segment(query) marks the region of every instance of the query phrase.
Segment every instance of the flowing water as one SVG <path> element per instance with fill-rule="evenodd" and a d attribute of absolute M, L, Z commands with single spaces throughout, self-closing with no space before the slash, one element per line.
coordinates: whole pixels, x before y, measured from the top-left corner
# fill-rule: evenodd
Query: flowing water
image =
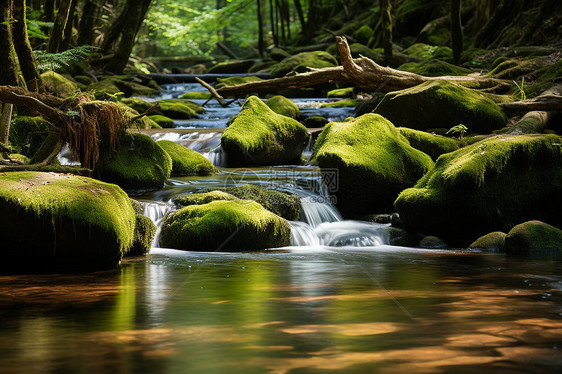
<path fill-rule="evenodd" d="M 224 169 L 217 176 L 172 178 L 162 190 L 136 196 L 144 205 L 144 214 L 157 223 L 174 207 L 170 202 L 176 194 L 196 192 L 208 187 L 234 186 L 248 183 L 300 195 L 303 209 L 300 221 L 292 222 L 292 247 L 249 253 L 189 252 L 159 248 L 157 238 L 149 256 L 125 259 L 118 270 L 82 275 L 21 275 L 0 277 L 0 373 L 271 373 L 275 374 L 320 373 L 555 373 L 562 369 L 562 267 L 560 262 L 511 258 L 498 254 L 471 252 L 464 250 L 433 250 L 388 246 L 388 225 L 344 220 L 332 204 L 318 169 L 310 166 Z M 210 156 L 215 149 L 215 164 L 220 165 L 220 131 L 195 129 L 192 133 L 153 134 L 154 138 L 172 140 Z M 169 87 L 163 96 L 176 97 L 186 88 Z"/>

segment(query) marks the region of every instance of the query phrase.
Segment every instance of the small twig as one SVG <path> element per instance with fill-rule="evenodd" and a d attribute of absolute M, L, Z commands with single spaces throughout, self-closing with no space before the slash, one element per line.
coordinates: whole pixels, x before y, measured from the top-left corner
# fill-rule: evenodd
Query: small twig
<path fill-rule="evenodd" d="M 211 86 L 198 77 L 195 77 L 195 80 L 208 90 L 209 90 L 212 96 L 215 97 L 222 107 L 227 107 L 228 105 L 223 97 Z"/>
<path fill-rule="evenodd" d="M 149 115 L 155 111 L 159 108 L 159 103 L 156 103 L 156 104 L 148 109 L 144 112 L 143 113 L 131 118 L 130 121 L 131 123 L 136 121 L 137 120 Z"/>

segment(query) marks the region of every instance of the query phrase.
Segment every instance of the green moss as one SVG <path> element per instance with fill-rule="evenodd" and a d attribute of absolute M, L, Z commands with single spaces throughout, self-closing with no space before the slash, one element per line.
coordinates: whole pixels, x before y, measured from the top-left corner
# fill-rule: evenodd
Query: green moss
<path fill-rule="evenodd" d="M 246 200 L 236 200 L 234 201 L 214 201 L 208 204 L 188 206 L 169 216 L 163 225 L 160 237 L 160 244 L 165 247 L 185 250 L 208 251 L 249 251 L 290 245 L 290 227 L 287 221 L 270 212 L 254 201 Z"/>
<path fill-rule="evenodd" d="M 144 129 L 157 128 L 161 128 L 157 123 L 148 117 L 145 116 L 141 118 L 134 121 L 131 127 L 136 128 Z M 126 119 L 131 119 L 139 115 L 139 112 L 120 101 L 116 101 L 115 104 L 122 110 L 124 115 Z"/>
<path fill-rule="evenodd" d="M 9 141 L 15 152 L 22 154 L 28 157 L 32 157 L 47 137 L 47 132 L 53 128 L 44 120 L 40 117 L 35 117 L 17 116 L 12 119 L 10 127 L 9 137 Z"/>
<path fill-rule="evenodd" d="M 200 193 L 193 193 L 176 195 L 173 199 L 173 203 L 177 206 L 181 206 L 200 205 L 207 204 L 213 201 L 221 200 L 230 201 L 234 200 L 238 200 L 239 198 L 235 196 L 225 192 L 218 190 L 208 192 Z"/>
<path fill-rule="evenodd" d="M 524 60 L 522 61 L 509 59 L 499 64 L 491 71 L 486 75 L 488 76 L 500 79 L 514 79 L 521 76 L 529 73 L 535 70 L 539 67 L 540 63 L 538 59 L 530 60 Z"/>
<path fill-rule="evenodd" d="M 277 95 L 272 97 L 265 101 L 265 104 L 276 113 L 292 118 L 296 118 L 300 112 L 299 108 L 289 99 L 281 95 Z"/>
<path fill-rule="evenodd" d="M 374 111 L 382 115 L 397 125 L 422 130 L 441 127 L 448 128 L 461 124 L 467 126 L 470 132 L 488 133 L 495 129 L 501 128 L 507 123 L 507 119 L 498 105 L 488 98 L 481 94 L 466 88 L 444 81 L 435 80 L 427 82 L 417 86 L 403 90 L 388 93 Z"/>
<path fill-rule="evenodd" d="M 271 71 L 271 77 L 282 77 L 294 71 L 298 73 L 309 71 L 309 68 L 316 68 L 318 69 L 328 67 L 334 67 L 338 65 L 337 60 L 329 53 L 322 51 L 316 51 L 312 52 L 303 52 L 293 56 L 286 58 L 275 66 Z"/>
<path fill-rule="evenodd" d="M 128 106 L 133 109 L 139 113 L 143 113 L 149 109 L 157 103 L 150 103 L 140 98 L 134 98 L 126 98 L 121 100 L 120 102 Z"/>
<path fill-rule="evenodd" d="M 149 252 L 157 229 L 155 225 L 150 218 L 142 215 L 136 215 L 134 235 L 133 242 L 131 247 L 125 255 L 128 256 L 135 256 L 144 255 Z"/>
<path fill-rule="evenodd" d="M 96 99 L 104 100 L 111 99 L 113 94 L 114 95 L 118 93 L 123 91 L 116 85 L 115 80 L 111 79 L 104 79 L 98 82 L 93 83 L 88 86 L 88 90 L 94 91 L 94 95 Z"/>
<path fill-rule="evenodd" d="M 362 100 L 356 99 L 347 99 L 343 100 L 340 100 L 335 102 L 322 104 L 320 107 L 323 108 L 331 107 L 335 108 L 350 107 L 356 107 L 360 102 L 361 104 Z"/>
<path fill-rule="evenodd" d="M 407 54 L 407 55 L 421 59 L 421 60 L 438 59 L 448 62 L 453 61 L 452 54 L 452 49 L 448 47 L 444 46 L 432 46 L 427 44 L 421 43 L 416 43 L 404 50 L 403 53 Z"/>
<path fill-rule="evenodd" d="M 65 98 L 73 95 L 79 90 L 77 84 L 71 80 L 62 75 L 52 71 L 49 71 L 41 74 L 41 78 L 46 90 L 60 97 Z"/>
<path fill-rule="evenodd" d="M 300 198 L 295 195 L 272 190 L 265 189 L 249 184 L 245 185 L 232 187 L 225 187 L 208 189 L 214 191 L 222 191 L 243 200 L 251 200 L 255 201 L 261 205 L 266 209 L 288 220 L 292 220 L 294 221 L 299 219 L 301 209 Z"/>
<path fill-rule="evenodd" d="M 366 57 L 378 63 L 384 63 L 384 51 L 382 48 L 372 49 L 362 44 L 357 43 L 353 43 L 348 47 L 350 47 L 350 51 L 353 58 L 359 58 L 362 56 Z"/>
<path fill-rule="evenodd" d="M 280 48 L 276 47 L 274 49 L 273 47 L 269 53 L 270 58 L 276 61 L 281 61 L 286 58 L 291 56 L 290 55 L 287 51 L 286 51 Z"/>
<path fill-rule="evenodd" d="M 30 163 L 30 159 L 26 156 L 21 154 L 13 153 L 8 155 L 10 156 L 9 157 L 22 163 L 23 164 L 28 164 Z"/>
<path fill-rule="evenodd" d="M 446 137 L 408 128 L 401 127 L 397 129 L 409 142 L 412 147 L 421 151 L 429 155 L 434 161 L 442 154 L 454 151 L 460 147 L 457 141 L 451 138 Z"/>
<path fill-rule="evenodd" d="M 212 96 L 210 92 L 186 92 L 179 97 L 179 99 L 186 99 L 193 100 L 197 99 L 202 100 L 207 100 L 212 98 Z"/>
<path fill-rule="evenodd" d="M 347 87 L 345 88 L 336 89 L 329 91 L 328 90 L 327 97 L 330 98 L 353 98 L 354 94 L 354 87 Z"/>
<path fill-rule="evenodd" d="M 562 195 L 559 190 L 562 185 L 562 170 L 560 137 L 551 135 L 522 135 L 518 136 L 496 136 L 443 155 L 437 161 L 435 167 L 418 182 L 415 187 L 403 191 L 394 203 L 405 229 L 421 233 L 438 235 L 452 244 L 466 245 L 476 237 L 492 231 L 507 231 L 516 223 L 532 218 L 537 218 L 552 222 L 559 222 L 562 205 Z"/>
<path fill-rule="evenodd" d="M 356 39 L 359 43 L 366 44 L 367 44 L 374 34 L 372 28 L 367 25 L 364 25 L 354 31 L 352 35 L 354 39 Z"/>
<path fill-rule="evenodd" d="M 532 85 L 527 86 L 526 92 L 528 97 L 533 97 L 538 95 L 554 85 L 556 80 L 562 76 L 562 59 L 549 66 L 544 67 L 537 70 L 531 74 L 534 80 Z"/>
<path fill-rule="evenodd" d="M 409 143 L 389 121 L 377 114 L 366 114 L 350 122 L 334 123 L 328 124 L 318 138 L 314 147 L 313 160 L 322 168 L 323 172 L 333 172 L 334 168 L 338 170 L 338 187 L 334 194 L 337 199 L 337 207 L 345 214 L 375 213 L 391 211 L 393 201 L 403 189 L 414 185 L 417 180 L 434 165 L 428 155 L 411 147 Z"/>
<path fill-rule="evenodd" d="M 221 139 L 221 146 L 227 153 L 227 161 L 231 166 L 250 165 L 275 165 L 296 163 L 300 160 L 300 156 L 309 139 L 309 135 L 305 127 L 293 119 L 275 113 L 257 97 L 253 96 L 247 99 L 241 111 L 225 131 Z"/>
<path fill-rule="evenodd" d="M 513 255 L 535 257 L 551 259 L 560 259 L 562 256 L 562 231 L 557 228 L 540 221 L 533 220 L 523 223 L 516 226 L 509 232 L 505 238 L 505 250 L 507 254 Z"/>
<path fill-rule="evenodd" d="M 406 71 L 426 76 L 431 76 L 435 77 L 440 76 L 461 76 L 466 75 L 472 73 L 471 70 L 454 65 L 437 59 L 418 62 L 408 62 L 399 66 L 398 70 Z"/>
<path fill-rule="evenodd" d="M 323 127 L 329 122 L 327 118 L 320 116 L 310 116 L 312 117 L 307 117 L 304 121 L 304 126 L 308 128 L 319 128 Z"/>
<path fill-rule="evenodd" d="M 218 89 L 222 87 L 239 85 L 240 84 L 248 83 L 250 82 L 261 81 L 262 79 L 258 77 L 254 76 L 233 76 L 235 77 L 221 78 L 217 79 L 216 89 L 217 88 Z"/>
<path fill-rule="evenodd" d="M 40 271 L 55 270 L 73 271 L 105 269 L 116 266 L 122 255 L 132 245 L 135 220 L 133 210 L 127 196 L 119 187 L 88 178 L 65 174 L 33 172 L 13 172 L 0 174 L 0 236 L 3 244 L 4 268 L 35 267 Z M 7 261 L 12 258 L 17 259 L 22 263 Z"/>
<path fill-rule="evenodd" d="M 135 213 L 135 215 L 143 215 L 144 211 L 144 207 L 139 201 L 129 198 L 131 199 L 129 199 Z"/>
<path fill-rule="evenodd" d="M 162 188 L 165 181 L 169 178 L 172 167 L 172 158 L 156 142 L 146 135 L 135 133 L 133 134 L 125 134 L 120 137 L 120 150 L 116 152 L 111 152 L 107 151 L 102 154 L 94 169 L 94 173 L 99 179 L 117 184 L 127 190 L 150 190 Z"/>
<path fill-rule="evenodd" d="M 216 173 L 219 171 L 212 164 L 212 163 L 203 156 L 197 152 L 172 141 L 166 140 L 161 140 L 157 142 L 172 158 L 172 167 L 171 176 L 205 175 Z"/>
<path fill-rule="evenodd" d="M 147 117 L 153 121 L 161 127 L 164 128 L 173 128 L 174 126 L 174 122 L 171 118 L 161 115 L 152 115 Z"/>
<path fill-rule="evenodd" d="M 74 76 L 74 80 L 79 83 L 87 86 L 93 83 L 93 78 L 89 76 L 83 75 L 77 75 L 79 76 Z"/>
<path fill-rule="evenodd" d="M 490 252 L 504 252 L 504 246 L 506 234 L 500 231 L 496 231 L 487 234 L 480 237 L 471 244 L 470 243 L 469 248 L 479 249 L 484 250 Z"/>

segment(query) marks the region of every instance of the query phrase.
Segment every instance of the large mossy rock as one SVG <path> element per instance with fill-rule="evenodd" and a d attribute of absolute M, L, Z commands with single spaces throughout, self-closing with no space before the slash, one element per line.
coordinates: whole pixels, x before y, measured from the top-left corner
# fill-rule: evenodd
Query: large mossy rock
<path fill-rule="evenodd" d="M 403 127 L 398 128 L 398 130 L 409 142 L 412 147 L 421 151 L 429 155 L 434 161 L 442 154 L 454 151 L 459 148 L 459 143 L 454 139 L 426 132 Z"/>
<path fill-rule="evenodd" d="M 135 229 L 134 233 L 133 242 L 125 256 L 139 256 L 147 254 L 150 250 L 152 245 L 152 242 L 155 236 L 157 229 L 156 225 L 152 221 L 151 219 L 145 216 L 136 214 L 135 219 Z"/>
<path fill-rule="evenodd" d="M 73 95 L 79 91 L 78 85 L 74 82 L 66 77 L 60 74 L 53 71 L 49 71 L 41 74 L 41 78 L 46 90 L 51 93 L 62 98 L 65 98 Z"/>
<path fill-rule="evenodd" d="M 172 141 L 166 140 L 161 140 L 156 143 L 159 145 L 169 154 L 172 159 L 172 167 L 171 176 L 207 175 L 219 172 L 218 169 L 207 159 L 199 153 L 182 145 Z"/>
<path fill-rule="evenodd" d="M 172 99 L 158 101 L 159 106 L 155 113 L 165 116 L 172 119 L 189 119 L 197 117 L 197 114 L 202 113 L 206 110 L 197 104 L 187 100 Z M 156 102 L 148 102 L 139 98 L 128 98 L 120 101 L 140 113 L 144 112 L 156 104 Z"/>
<path fill-rule="evenodd" d="M 286 246 L 290 244 L 291 228 L 286 220 L 270 212 L 254 201 L 246 200 L 235 200 L 233 201 L 214 201 L 207 204 L 188 206 L 168 216 L 163 224 L 160 236 L 160 245 L 164 247 L 184 250 L 205 251 L 249 251 Z"/>
<path fill-rule="evenodd" d="M 310 68 L 314 68 L 319 69 L 327 67 L 334 67 L 338 65 L 337 60 L 329 53 L 322 51 L 314 51 L 312 52 L 304 52 L 288 57 L 273 67 L 271 74 L 272 77 L 281 77 L 293 72 L 302 73 L 310 70 Z"/>
<path fill-rule="evenodd" d="M 388 119 L 396 125 L 421 130 L 426 130 L 434 128 L 449 128 L 461 124 L 465 125 L 469 132 L 489 133 L 493 130 L 500 129 L 507 123 L 507 119 L 498 105 L 483 95 L 464 87 L 444 81 L 430 81 L 414 87 L 388 93 L 378 105 L 375 111 Z"/>
<path fill-rule="evenodd" d="M 277 95 L 272 97 L 265 101 L 265 104 L 270 108 L 276 113 L 295 119 L 297 118 L 300 112 L 299 108 L 289 99 L 281 95 Z"/>
<path fill-rule="evenodd" d="M 114 268 L 132 244 L 135 225 L 135 215 L 128 197 L 118 186 L 102 182 L 89 178 L 65 174 L 34 172 L 12 172 L 0 174 L 0 237 L 3 259 L 0 271 L 37 272 L 64 271 L 78 272 L 83 271 L 91 271 Z"/>
<path fill-rule="evenodd" d="M 146 135 L 135 133 L 133 134 L 123 134 L 120 138 L 120 149 L 116 152 L 106 151 L 102 153 L 94 169 L 94 175 L 101 180 L 117 184 L 126 190 L 154 190 L 162 188 L 165 182 L 170 176 L 172 168 L 172 158 L 153 139 Z"/>
<path fill-rule="evenodd" d="M 226 153 L 227 162 L 229 166 L 259 166 L 293 164 L 299 164 L 301 154 L 309 139 L 309 135 L 306 128 L 294 119 L 278 114 L 273 111 L 257 97 L 251 96 L 246 101 L 240 113 L 235 117 L 230 125 L 223 134 L 221 140 L 221 147 Z"/>
<path fill-rule="evenodd" d="M 516 224 L 531 219 L 539 219 L 556 224 L 562 223 L 560 212 L 562 208 L 562 164 L 560 138 L 554 135 L 521 135 L 519 136 L 497 136 L 443 155 L 437 161 L 435 167 L 418 182 L 415 187 L 403 191 L 395 202 L 395 206 L 400 216 L 403 227 L 415 232 L 440 236 L 452 245 L 467 245 L 475 238 L 493 231 L 507 231 Z"/>
<path fill-rule="evenodd" d="M 505 251 L 505 241 L 506 233 L 499 231 L 495 231 L 477 238 L 473 243 L 469 245 L 469 248 L 482 250 L 487 252 L 500 253 Z"/>
<path fill-rule="evenodd" d="M 338 180 L 331 188 L 337 200 L 337 206 L 344 215 L 355 215 L 378 212 L 392 211 L 393 202 L 401 191 L 411 186 L 434 165 L 431 158 L 421 151 L 414 149 L 393 125 L 390 121 L 377 114 L 366 114 L 352 121 L 339 123 L 329 123 L 319 136 L 314 147 L 313 160 L 321 167 L 323 174 L 331 175 Z"/>
<path fill-rule="evenodd" d="M 512 255 L 558 259 L 562 258 L 562 230 L 540 221 L 533 220 L 517 225 L 511 229 L 505 238 L 505 253 Z"/>

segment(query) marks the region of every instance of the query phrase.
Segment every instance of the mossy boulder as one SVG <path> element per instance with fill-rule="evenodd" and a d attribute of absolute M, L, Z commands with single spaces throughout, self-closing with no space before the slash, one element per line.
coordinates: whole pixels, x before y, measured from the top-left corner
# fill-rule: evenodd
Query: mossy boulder
<path fill-rule="evenodd" d="M 280 48 L 274 47 L 276 48 L 271 49 L 271 50 L 269 53 L 270 58 L 274 60 L 279 62 L 288 57 L 290 57 L 290 54 L 286 51 Z"/>
<path fill-rule="evenodd" d="M 293 72 L 301 73 L 309 71 L 311 67 L 319 69 L 327 67 L 334 67 L 338 65 L 337 60 L 329 53 L 322 51 L 314 51 L 312 52 L 304 52 L 288 57 L 273 67 L 271 74 L 272 77 L 281 77 Z"/>
<path fill-rule="evenodd" d="M 495 66 L 493 70 L 486 75 L 489 76 L 500 79 L 514 79 L 516 78 L 534 71 L 535 70 L 540 67 L 540 60 L 544 60 L 539 58 L 540 59 L 523 60 L 507 59 Z"/>
<path fill-rule="evenodd" d="M 257 97 L 251 96 L 246 101 L 242 109 L 222 135 L 221 142 L 222 149 L 226 152 L 227 163 L 231 166 L 245 166 L 254 165 L 258 166 L 292 164 L 300 164 L 300 156 L 309 139 L 309 135 L 305 127 L 294 119 L 275 113 Z"/>
<path fill-rule="evenodd" d="M 504 248 L 506 233 L 499 231 L 495 231 L 477 238 L 473 243 L 469 245 L 469 248 L 484 250 L 482 251 L 497 253 L 504 252 Z"/>
<path fill-rule="evenodd" d="M 323 127 L 329 122 L 327 118 L 320 116 L 310 116 L 305 119 L 303 125 L 308 128 L 319 128 Z"/>
<path fill-rule="evenodd" d="M 401 191 L 411 186 L 434 165 L 429 156 L 411 146 L 390 121 L 377 114 L 366 114 L 348 122 L 328 124 L 318 138 L 314 147 L 313 161 L 321 167 L 323 173 L 338 180 L 332 189 L 337 201 L 337 206 L 344 215 L 353 215 L 392 211 L 392 203 Z"/>
<path fill-rule="evenodd" d="M 53 71 L 49 71 L 41 74 L 41 78 L 45 87 L 47 91 L 56 95 L 57 96 L 64 98 L 74 95 L 79 89 L 77 84 L 68 78 L 60 74 Z"/>
<path fill-rule="evenodd" d="M 151 103 L 144 100 L 140 98 L 135 97 L 133 98 L 126 98 L 121 100 L 120 102 L 126 105 L 140 113 L 143 113 L 150 108 L 155 105 L 155 103 Z"/>
<path fill-rule="evenodd" d="M 239 200 L 239 198 L 231 194 L 218 190 L 212 190 L 214 191 L 199 193 L 191 193 L 176 195 L 173 199 L 173 203 L 177 206 L 183 207 L 193 205 L 200 205 L 207 204 L 213 201 L 222 200 L 226 201 Z"/>
<path fill-rule="evenodd" d="M 47 132 L 52 130 L 52 127 L 41 117 L 36 117 L 18 116 L 13 118 L 10 125 L 9 140 L 10 144 L 15 152 L 19 153 L 31 158 L 44 142 L 47 136 Z"/>
<path fill-rule="evenodd" d="M 224 187 L 208 189 L 210 191 L 220 191 L 244 200 L 251 200 L 255 201 L 261 205 L 266 209 L 288 220 L 294 221 L 299 219 L 301 208 L 300 198 L 296 195 L 262 188 L 249 184 L 248 185 L 229 187 Z"/>
<path fill-rule="evenodd" d="M 401 127 L 397 129 L 409 142 L 412 147 L 421 151 L 429 155 L 434 161 L 442 154 L 454 151 L 459 148 L 459 143 L 454 139 L 439 135 L 437 135 L 427 132 Z"/>
<path fill-rule="evenodd" d="M 363 25 L 354 31 L 352 35 L 354 39 L 363 44 L 367 44 L 372 37 L 373 37 L 374 33 L 373 29 L 371 27 L 367 25 Z"/>
<path fill-rule="evenodd" d="M 134 121 L 131 127 L 136 128 L 145 129 L 158 128 L 162 127 L 150 118 L 145 116 Z M 139 116 L 139 112 L 120 101 L 116 101 L 115 104 L 122 110 L 125 117 L 130 120 L 135 117 Z"/>
<path fill-rule="evenodd" d="M 171 176 L 207 175 L 217 173 L 218 169 L 207 159 L 199 153 L 182 145 L 172 141 L 166 140 L 161 140 L 156 143 L 159 145 L 169 154 L 172 159 L 172 165 Z"/>
<path fill-rule="evenodd" d="M 125 255 L 126 256 L 139 256 L 144 255 L 150 251 L 154 237 L 156 233 L 157 228 L 150 218 L 142 215 L 136 215 L 135 220 L 135 228 L 134 233 L 133 244 Z"/>
<path fill-rule="evenodd" d="M 329 98 L 353 98 L 354 96 L 354 87 L 344 87 L 346 88 L 341 88 L 328 91 L 327 96 Z"/>
<path fill-rule="evenodd" d="M 511 255 L 558 259 L 562 258 L 562 230 L 540 221 L 534 220 L 517 225 L 511 229 L 505 238 L 505 253 Z"/>
<path fill-rule="evenodd" d="M 172 168 L 172 160 L 166 151 L 151 138 L 143 134 L 136 133 L 132 134 L 124 134 L 119 137 L 120 149 L 116 152 L 112 152 L 108 150 L 102 153 L 94 169 L 94 175 L 101 180 L 117 184 L 126 190 L 154 190 L 162 188 L 165 182 L 170 176 Z"/>
<path fill-rule="evenodd" d="M 433 169 L 423 176 L 414 187 L 403 191 L 395 202 L 395 206 L 400 216 L 403 227 L 411 231 L 440 236 L 451 244 L 465 246 L 477 237 L 493 231 L 507 231 L 517 223 L 535 218 L 556 224 L 562 223 L 559 212 L 562 208 L 562 163 L 559 137 L 554 135 L 522 135 L 518 136 L 496 136 L 443 155 L 439 157 Z"/>
<path fill-rule="evenodd" d="M 122 256 L 132 246 L 135 223 L 135 215 L 127 194 L 117 186 L 89 178 L 65 174 L 34 172 L 12 172 L 0 174 L 0 232 L 3 260 L 0 268 L 4 271 L 42 272 L 59 271 L 91 271 L 114 268 L 119 262 Z"/>
<path fill-rule="evenodd" d="M 461 76 L 469 74 L 473 72 L 469 69 L 457 66 L 437 59 L 432 59 L 434 60 L 430 60 L 419 62 L 408 62 L 399 66 L 398 70 L 406 71 L 426 76 L 431 76 L 435 77 L 440 76 Z"/>
<path fill-rule="evenodd" d="M 427 130 L 433 128 L 449 128 L 461 124 L 465 125 L 470 132 L 489 133 L 493 130 L 501 128 L 507 123 L 507 119 L 499 106 L 490 99 L 483 95 L 464 87 L 444 81 L 437 80 L 428 82 L 404 90 L 387 93 L 374 111 L 385 117 L 398 126 L 408 127 L 419 130 Z"/>
<path fill-rule="evenodd" d="M 104 79 L 100 81 L 93 83 L 88 86 L 88 90 L 94 92 L 95 99 L 104 100 L 111 99 L 115 95 L 123 91 L 118 87 L 115 80 L 111 79 Z"/>
<path fill-rule="evenodd" d="M 264 80 L 256 76 L 233 76 L 235 77 L 221 78 L 217 79 L 216 89 L 217 88 L 218 89 L 222 87 L 232 86 L 253 82 Z"/>
<path fill-rule="evenodd" d="M 152 121 L 153 121 L 161 127 L 164 128 L 173 128 L 174 126 L 174 120 L 168 117 L 161 115 L 152 115 L 147 117 Z"/>
<path fill-rule="evenodd" d="M 291 228 L 287 221 L 265 209 L 259 204 L 250 200 L 235 200 L 231 201 L 215 201 L 202 205 L 194 205 L 188 206 L 168 216 L 163 224 L 160 236 L 160 246 L 183 250 L 206 251 L 249 251 L 280 247 L 290 245 Z"/>
<path fill-rule="evenodd" d="M 403 53 L 410 56 L 418 58 L 421 60 L 439 59 L 449 63 L 453 61 L 452 49 L 448 47 L 444 46 L 434 46 L 422 43 L 416 43 L 404 50 Z"/>
<path fill-rule="evenodd" d="M 196 118 L 198 113 L 203 113 L 204 109 L 200 106 L 190 101 L 185 100 L 173 99 L 159 101 L 159 108 L 157 111 L 157 113 L 168 117 L 174 119 L 187 119 Z"/>
<path fill-rule="evenodd" d="M 272 97 L 265 101 L 265 104 L 276 113 L 289 117 L 294 119 L 298 117 L 300 111 L 296 104 L 295 104 L 289 99 L 281 95 L 277 95 Z"/>
<path fill-rule="evenodd" d="M 366 57 L 372 60 L 377 63 L 384 63 L 384 50 L 381 48 L 372 49 L 367 46 L 363 44 L 357 43 L 353 43 L 349 46 L 350 52 L 353 58 L 359 58 L 362 56 Z"/>
<path fill-rule="evenodd" d="M 340 100 L 333 102 L 329 103 L 325 103 L 320 106 L 322 108 L 327 108 L 331 107 L 335 108 L 354 107 L 358 106 L 362 101 L 363 100 L 355 99 L 342 99 L 344 100 Z"/>
<path fill-rule="evenodd" d="M 179 97 L 179 99 L 196 100 L 207 100 L 212 98 L 212 96 L 210 92 L 186 92 Z"/>

